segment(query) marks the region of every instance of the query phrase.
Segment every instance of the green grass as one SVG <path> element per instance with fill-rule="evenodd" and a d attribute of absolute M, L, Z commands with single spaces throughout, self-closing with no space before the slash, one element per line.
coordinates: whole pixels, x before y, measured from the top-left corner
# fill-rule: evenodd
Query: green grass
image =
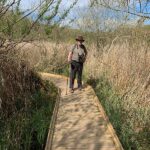
<path fill-rule="evenodd" d="M 99 98 L 101 103 L 105 110 L 120 140 L 125 150 L 149 150 L 150 148 L 150 141 L 149 132 L 150 134 L 149 123 L 150 123 L 146 117 L 146 109 L 136 107 L 136 105 L 132 106 L 132 104 L 128 105 L 126 103 L 120 96 L 113 87 L 106 77 L 103 76 L 98 79 L 97 80 L 93 79 L 88 80 L 87 83 L 91 85 L 94 89 L 96 93 Z M 138 132 L 136 130 L 136 125 L 141 126 L 142 130 Z M 144 124 L 145 125 L 143 128 L 142 125 Z"/>
<path fill-rule="evenodd" d="M 5 150 L 3 149 L 14 150 L 34 150 L 32 149 L 40 150 L 44 149 L 45 144 L 48 132 L 48 130 L 51 119 L 53 112 L 54 107 L 57 94 L 57 88 L 51 83 L 46 82 L 45 84 L 47 87 L 48 91 L 42 90 L 42 89 L 37 91 L 30 96 L 30 106 L 24 109 L 24 108 L 20 109 L 16 113 L 11 115 L 11 117 L 7 119 L 1 117 L 0 120 L 0 149 Z M 22 100 L 17 100 L 20 101 Z"/>

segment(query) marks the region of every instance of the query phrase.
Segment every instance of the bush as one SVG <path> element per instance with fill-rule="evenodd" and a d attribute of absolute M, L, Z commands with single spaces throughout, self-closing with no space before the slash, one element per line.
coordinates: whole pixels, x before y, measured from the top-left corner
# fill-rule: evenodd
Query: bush
<path fill-rule="evenodd" d="M 125 150 L 148 150 L 150 149 L 150 145 L 149 141 L 150 141 L 149 135 L 150 131 L 149 126 L 149 121 L 147 112 L 149 112 L 149 109 L 145 107 L 146 108 L 139 108 L 136 104 L 132 105 L 131 102 L 126 103 L 121 96 L 120 96 L 106 77 L 103 76 L 96 80 L 94 79 L 87 80 L 89 81 L 86 82 L 92 85 L 104 108 L 119 138 Z"/>
<path fill-rule="evenodd" d="M 14 149 L 18 150 L 22 149 L 24 150 L 35 149 L 40 150 L 44 148 L 49 126 L 54 107 L 55 101 L 57 95 L 57 91 L 53 84 L 49 84 L 48 91 L 47 91 L 40 89 L 37 90 L 29 96 L 27 97 L 30 99 L 30 103 L 31 104 L 26 107 L 22 104 L 19 103 L 23 100 L 21 99 L 17 99 L 12 109 L 16 107 L 18 109 L 10 114 L 8 115 L 10 116 L 4 115 L 8 112 L 6 111 L 1 110 L 0 122 L 1 126 L 0 131 L 0 145 L 2 149 Z"/>
<path fill-rule="evenodd" d="M 0 149 L 5 149 L 26 150 L 33 149 L 40 150 L 44 148 L 45 143 L 51 118 L 53 111 L 54 106 L 57 95 L 57 88 L 51 83 L 47 81 L 43 81 L 37 73 L 27 65 L 27 62 L 17 59 L 18 54 L 14 49 L 8 50 L 4 49 L 4 52 L 1 48 L 1 55 L 6 57 L 1 57 L 0 64 L 0 123 Z"/>

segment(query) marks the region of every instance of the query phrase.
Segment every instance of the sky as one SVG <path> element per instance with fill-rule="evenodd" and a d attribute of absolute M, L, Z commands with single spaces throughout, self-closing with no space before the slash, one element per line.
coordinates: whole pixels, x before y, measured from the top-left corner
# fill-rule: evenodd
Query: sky
<path fill-rule="evenodd" d="M 80 13 L 82 13 L 86 14 L 86 9 L 88 5 L 89 1 L 90 0 L 78 0 L 77 4 L 74 7 L 71 11 L 68 16 L 63 22 L 63 24 L 67 24 L 71 19 L 76 18 L 79 20 L 80 20 Z M 42 0 L 21 0 L 21 7 L 23 10 L 30 9 L 37 6 Z M 68 8 L 69 8 L 69 6 L 75 1 L 73 0 L 62 0 L 60 7 L 60 11 L 62 11 Z M 150 20 L 146 20 L 145 23 L 146 24 L 150 24 Z M 135 21 L 135 23 L 137 18 L 135 19 L 134 16 L 132 16 L 133 18 L 133 20 L 131 18 L 131 22 L 132 21 L 136 20 Z M 114 21 L 115 19 L 113 18 L 109 18 L 112 19 Z M 137 8 L 138 10 L 138 5 Z"/>
<path fill-rule="evenodd" d="M 21 6 L 24 10 L 25 9 L 31 8 L 31 6 L 35 6 L 39 4 L 40 0 L 22 0 L 21 2 Z M 74 7 L 86 7 L 88 5 L 88 1 L 90 0 L 78 0 L 77 5 Z M 69 7 L 72 3 L 73 2 L 75 1 L 73 0 L 62 0 L 61 6 L 65 7 Z"/>
<path fill-rule="evenodd" d="M 81 10 L 87 7 L 89 2 L 89 0 L 78 0 L 77 4 L 73 7 L 73 10 L 72 8 L 68 16 L 63 22 L 65 24 L 66 24 L 71 20 L 75 18 L 78 18 L 79 16 L 78 17 L 79 13 L 79 9 Z M 32 9 L 39 5 L 41 3 L 39 2 L 44 0 L 22 0 L 21 1 L 21 9 L 23 10 Z M 76 0 L 62 0 L 62 1 L 59 7 L 60 15 L 61 13 L 62 12 L 71 6 L 71 4 Z M 37 15 L 36 14 L 32 14 L 31 18 L 35 18 L 33 17 Z"/>
<path fill-rule="evenodd" d="M 44 0 L 21 0 L 21 9 L 24 10 L 36 8 L 40 3 L 40 2 Z M 62 11 L 70 6 L 72 1 L 75 1 L 73 0 L 68 1 L 70 0 L 62 0 L 61 5 L 60 3 L 59 10 L 61 10 Z M 82 1 L 82 2 L 77 4 L 76 8 L 77 7 L 83 6 L 83 0 Z M 82 0 L 78 0 L 80 1 Z"/>

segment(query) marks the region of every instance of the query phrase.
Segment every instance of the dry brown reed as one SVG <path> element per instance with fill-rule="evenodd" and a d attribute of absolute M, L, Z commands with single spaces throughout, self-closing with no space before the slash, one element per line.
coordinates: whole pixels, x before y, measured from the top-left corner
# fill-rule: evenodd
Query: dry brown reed
<path fill-rule="evenodd" d="M 59 66 L 60 66 L 66 63 L 67 59 L 66 59 L 67 57 L 68 45 L 63 43 L 54 43 L 43 41 L 35 41 L 31 43 L 22 43 L 18 45 L 18 48 L 19 50 L 22 46 L 22 50 L 20 52 L 20 56 L 22 57 L 29 62 L 30 66 L 34 67 L 36 70 L 41 71 L 49 72 L 53 70 Z"/>
<path fill-rule="evenodd" d="M 6 118 L 10 116 L 16 112 L 18 112 L 18 110 L 17 105 L 22 106 L 19 108 L 23 108 L 23 109 L 27 108 L 30 104 L 30 99 L 28 99 L 28 96 L 32 93 L 37 89 L 38 89 L 42 86 L 42 82 L 40 78 L 32 69 L 26 60 L 25 61 L 21 55 L 17 52 L 19 51 L 15 48 L 16 43 L 6 41 L 0 49 L 0 89 L 1 109 L 1 117 L 6 117 Z"/>
<path fill-rule="evenodd" d="M 106 74 L 108 79 L 122 96 L 130 93 L 131 98 L 136 92 L 138 97 L 143 97 L 137 99 L 135 103 L 142 103 L 142 105 L 150 104 L 150 96 L 149 94 L 150 88 L 149 84 L 150 80 L 150 54 L 149 43 L 143 40 L 133 37 L 117 37 L 110 45 L 106 45 L 100 53 L 95 44 L 87 45 L 88 53 L 88 57 L 84 69 L 84 73 L 87 79 L 92 77 L 93 78 L 99 78 L 102 74 Z M 70 48 L 71 44 L 61 43 L 52 43 L 43 41 L 37 42 L 32 43 L 23 43 L 18 46 L 25 44 L 21 52 L 21 55 L 29 60 L 31 66 L 34 66 L 37 70 L 48 71 L 48 72 L 52 70 L 56 67 L 66 63 L 67 59 L 67 55 Z"/>
<path fill-rule="evenodd" d="M 150 132 L 148 128 L 150 125 L 150 60 L 150 53 L 149 42 L 146 41 L 145 38 L 141 38 L 133 36 L 125 36 L 121 37 L 117 36 L 110 44 L 106 44 L 102 49 L 97 47 L 95 43 L 88 45 L 87 43 L 88 57 L 84 67 L 84 75 L 85 79 L 98 79 L 103 75 L 111 84 L 114 90 L 113 93 L 115 92 L 120 97 L 118 102 L 119 104 L 121 100 L 121 109 L 123 116 L 122 116 L 124 124 L 121 127 L 122 136 L 126 136 L 125 133 L 127 131 L 131 134 L 133 139 L 139 144 L 140 143 L 140 147 L 144 145 L 147 147 L 144 142 L 147 134 Z M 40 42 L 36 42 L 31 44 L 27 44 L 23 51 L 23 55 L 28 55 L 30 62 L 37 70 L 51 72 L 57 66 L 64 64 L 67 60 L 67 55 L 71 44 L 61 43 Z M 137 134 L 142 135 L 143 142 L 139 142 L 141 140 L 138 136 L 139 141 L 136 138 Z M 133 133 L 128 130 L 129 127 Z"/>

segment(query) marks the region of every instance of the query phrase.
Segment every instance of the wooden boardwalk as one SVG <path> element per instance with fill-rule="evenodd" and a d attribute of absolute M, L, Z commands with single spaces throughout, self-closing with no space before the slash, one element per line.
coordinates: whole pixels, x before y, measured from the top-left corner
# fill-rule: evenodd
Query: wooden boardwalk
<path fill-rule="evenodd" d="M 45 73 L 42 73 L 42 78 L 53 81 L 61 90 L 61 96 L 59 101 L 56 106 L 52 122 L 49 131 L 49 133 L 45 150 L 123 150 L 123 149 L 118 139 L 112 126 L 109 121 L 102 107 L 97 98 L 93 89 L 89 86 L 85 87 L 83 91 L 76 90 L 73 94 L 69 93 L 66 96 L 66 78 L 58 75 L 53 75 Z"/>

